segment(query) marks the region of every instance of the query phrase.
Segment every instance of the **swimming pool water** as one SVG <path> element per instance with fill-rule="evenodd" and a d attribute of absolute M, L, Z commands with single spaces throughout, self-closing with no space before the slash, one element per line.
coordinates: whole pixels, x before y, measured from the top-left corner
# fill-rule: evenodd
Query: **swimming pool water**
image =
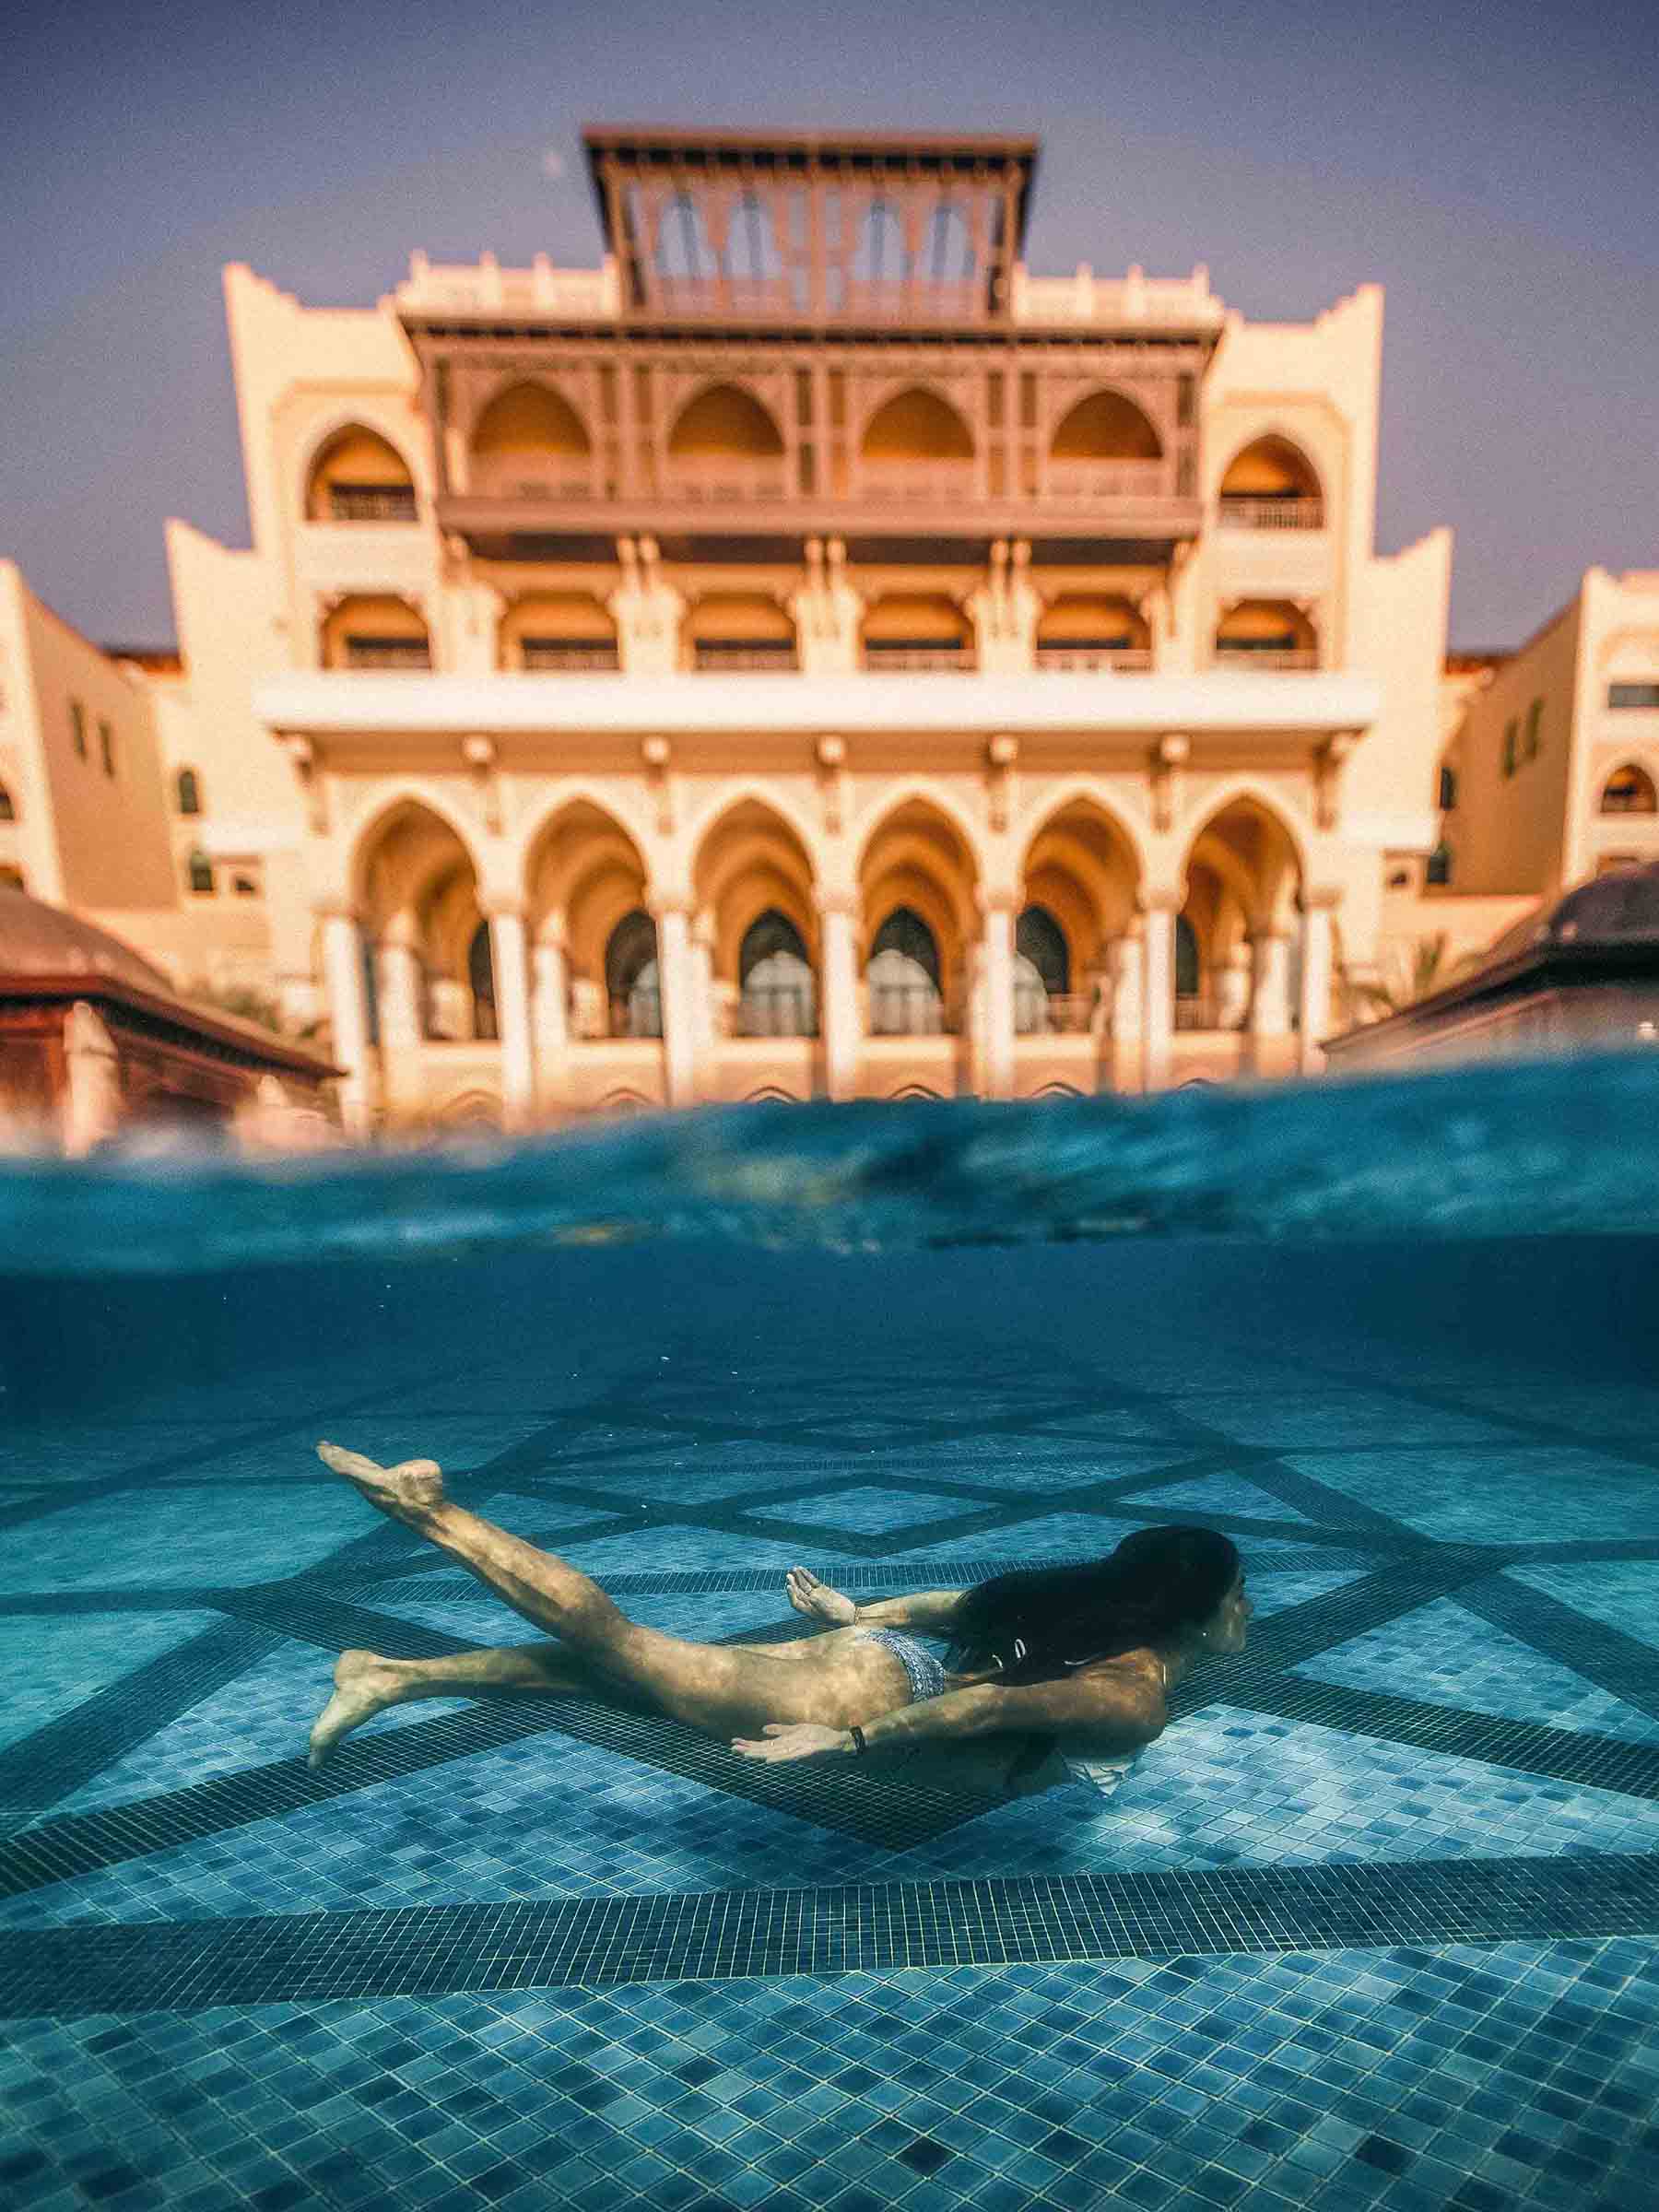
<path fill-rule="evenodd" d="M 126 1189 L 127 1267 L 39 1269 L 14 1246 L 0 1293 L 0 1638 L 8 1691 L 0 1712 L 0 2193 L 16 2206 L 878 2206 L 1641 2207 L 1659 2159 L 1659 1392 L 1650 1349 L 1655 1248 L 1636 1208 L 1617 1234 L 1390 1234 L 1316 1242 L 1230 1235 L 765 1251 L 678 1199 L 678 1233 L 616 1245 L 549 1245 L 509 1234 L 497 1167 L 468 1166 L 470 1235 L 396 1259 L 365 1228 L 310 1262 L 185 1270 L 156 1240 L 200 1208 L 280 1220 L 269 1186 Z M 535 1634 L 445 1559 L 376 1516 L 312 1456 L 322 1434 L 384 1457 L 436 1455 L 459 1499 L 597 1573 L 630 1613 L 677 1634 L 774 1641 L 795 1630 L 781 1577 L 797 1560 L 854 1592 L 889 1593 L 1104 1550 L 1135 1525 L 1189 1518 L 1234 1536 L 1257 1608 L 1247 1653 L 1188 1677 L 1170 1727 L 1110 1801 L 1081 1785 L 1001 1806 L 837 1766 L 763 1770 L 678 1728 L 546 1700 L 426 1703 L 385 1713 L 310 1776 L 303 1738 L 346 1643 L 414 1656 Z M 588 1152 L 581 1201 L 596 1218 L 623 1206 Z M 1488 1140 L 1516 1150 L 1487 1090 Z"/>

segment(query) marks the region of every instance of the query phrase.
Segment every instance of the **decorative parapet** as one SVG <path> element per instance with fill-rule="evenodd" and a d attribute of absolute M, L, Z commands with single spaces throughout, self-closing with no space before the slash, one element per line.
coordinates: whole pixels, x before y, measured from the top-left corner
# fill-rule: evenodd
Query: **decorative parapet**
<path fill-rule="evenodd" d="M 393 297 L 397 312 L 425 317 L 448 314 L 535 314 L 575 320 L 614 319 L 620 305 L 615 262 L 608 255 L 600 269 L 557 269 L 544 253 L 536 255 L 528 269 L 501 267 L 493 253 L 485 253 L 477 265 L 434 265 L 418 250 L 411 255 L 409 277 L 396 288 Z"/>
<path fill-rule="evenodd" d="M 1207 267 L 1200 265 L 1185 278 L 1147 278 L 1138 266 L 1132 266 L 1123 278 L 1099 279 L 1085 263 L 1069 277 L 1032 277 L 1021 265 L 1015 269 L 1013 288 L 1013 319 L 1017 324 L 1114 326 L 1143 324 L 1157 327 L 1221 329 L 1227 317 L 1224 304 L 1210 290 Z"/>

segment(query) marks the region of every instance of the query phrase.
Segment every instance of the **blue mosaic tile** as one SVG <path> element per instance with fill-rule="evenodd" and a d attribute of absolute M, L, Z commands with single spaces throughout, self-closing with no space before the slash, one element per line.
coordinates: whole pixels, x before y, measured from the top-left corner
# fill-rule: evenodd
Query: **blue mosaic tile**
<path fill-rule="evenodd" d="M 209 1621 L 201 1612 L 82 1614 L 67 1618 L 35 1618 L 29 1629 L 28 1665 L 8 1670 L 5 1702 L 0 1707 L 0 1746 L 17 1742 L 157 1655 L 199 1635 Z"/>
<path fill-rule="evenodd" d="M 1242 1477 L 1218 1474 L 1159 1486 L 1156 1493 L 1145 1498 L 1122 1498 L 1118 1502 L 1120 1511 L 1148 1512 L 1155 1509 L 1176 1521 L 1203 1520 L 1207 1514 L 1306 1523 L 1312 1518 Z"/>
<path fill-rule="evenodd" d="M 1547 1659 L 1449 1600 L 1440 1600 L 1296 1667 L 1295 1672 L 1319 1681 L 1419 1698 L 1441 1705 L 1529 1720 L 1547 1713 L 1551 1726 L 1659 1743 L 1659 1716 L 1651 1716 L 1607 1694 L 1564 1665 Z"/>
<path fill-rule="evenodd" d="M 318 1488 L 310 1486 L 251 1496 L 147 1488 L 71 1507 L 8 1532 L 0 1557 L 0 1593 L 243 1584 L 297 1572 L 372 1527 L 372 1511 L 346 1486 Z"/>
<path fill-rule="evenodd" d="M 1598 1559 L 1593 1562 L 1525 1565 L 1506 1569 L 1506 1578 L 1524 1584 L 1638 1641 L 1659 1651 L 1659 1562 Z"/>
<path fill-rule="evenodd" d="M 1647 1470 L 1575 1448 L 1545 1446 L 1498 1452 L 1458 1452 L 1443 1455 L 1392 1451 L 1287 1454 L 1288 1464 L 1324 1484 L 1397 1518 L 1406 1527 L 1443 1542 L 1507 1543 L 1587 1541 L 1614 1533 L 1626 1539 L 1659 1537 L 1659 1491 Z"/>
<path fill-rule="evenodd" d="M 886 1491 L 869 1485 L 841 1490 L 822 1499 L 779 1500 L 771 1507 L 769 1516 L 836 1530 L 853 1530 L 867 1534 L 896 1533 L 943 1519 L 955 1517 L 971 1509 L 971 1500 L 923 1492 Z M 742 1509 L 748 1519 L 769 1514 L 768 1507 L 753 1501 Z"/>
<path fill-rule="evenodd" d="M 1032 1563 L 1065 1563 L 1106 1555 L 1135 1527 L 1160 1525 L 1171 1517 L 1152 1505 L 1142 1505 L 1132 1513 L 1116 1504 L 1112 1508 L 1046 1513 L 1010 1524 L 995 1532 L 997 1549 Z M 983 1557 L 990 1547 L 983 1534 L 946 1539 L 925 1545 L 893 1547 L 891 1557 L 915 1561 L 944 1560 L 959 1556 Z M 1292 1551 L 1301 1554 L 1308 1547 L 1289 1538 L 1251 1536 L 1241 1547 L 1249 1562 Z"/>

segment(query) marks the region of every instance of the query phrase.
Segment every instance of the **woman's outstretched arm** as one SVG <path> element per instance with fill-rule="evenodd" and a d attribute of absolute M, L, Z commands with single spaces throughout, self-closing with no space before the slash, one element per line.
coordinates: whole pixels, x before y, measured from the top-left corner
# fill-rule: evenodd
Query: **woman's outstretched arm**
<path fill-rule="evenodd" d="M 935 1591 L 863 1604 L 836 1590 L 806 1568 L 794 1567 L 785 1576 L 785 1588 L 793 1607 L 807 1617 L 838 1627 L 854 1625 L 897 1629 L 912 1628 L 923 1632 L 947 1633 L 966 1594 L 960 1590 Z"/>
<path fill-rule="evenodd" d="M 920 1593 L 871 1603 L 857 1603 L 854 1618 L 859 1626 L 946 1631 L 951 1628 L 967 1592 L 960 1590 L 945 1590 Z"/>

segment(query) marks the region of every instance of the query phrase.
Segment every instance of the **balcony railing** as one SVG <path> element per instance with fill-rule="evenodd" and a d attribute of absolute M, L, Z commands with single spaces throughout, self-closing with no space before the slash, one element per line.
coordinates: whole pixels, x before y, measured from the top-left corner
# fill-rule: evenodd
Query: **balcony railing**
<path fill-rule="evenodd" d="M 1215 1027 L 1207 1002 L 1203 996 L 1177 995 L 1174 1004 L 1173 1028 L 1178 1032 L 1188 1032 L 1204 1030 Z"/>
<path fill-rule="evenodd" d="M 1252 646 L 1218 643 L 1214 653 L 1217 668 L 1266 672 L 1280 671 L 1314 671 L 1321 665 L 1318 650 L 1311 648 L 1256 648 Z"/>
<path fill-rule="evenodd" d="M 507 462 L 475 464 L 469 472 L 468 497 L 549 501 L 589 500 L 598 496 L 599 487 L 593 469 L 550 458 L 546 465 L 538 467 L 521 454 Z"/>
<path fill-rule="evenodd" d="M 973 500 L 977 496 L 975 463 L 970 458 L 926 461 L 903 460 L 892 461 L 866 458 L 857 463 L 852 496 L 856 500 L 927 504 Z"/>
<path fill-rule="evenodd" d="M 424 639 L 347 637 L 346 641 L 346 665 L 353 670 L 429 670 L 432 665 L 429 642 Z"/>
<path fill-rule="evenodd" d="M 1015 994 L 1015 1030 L 1020 1036 L 1049 1034 L 1087 1034 L 1092 1027 L 1097 1000 L 1092 994 L 1064 994 L 1018 987 Z"/>
<path fill-rule="evenodd" d="M 721 672 L 794 671 L 798 665 L 794 644 L 782 641 L 696 641 L 694 644 L 694 666 L 698 671 Z"/>
<path fill-rule="evenodd" d="M 877 983 L 867 987 L 869 1033 L 873 1036 L 910 1036 L 936 1035 L 953 1032 L 957 1024 L 948 1015 L 939 992 L 929 983 Z"/>
<path fill-rule="evenodd" d="M 415 492 L 411 486 L 362 486 L 335 483 L 328 487 L 330 519 L 336 522 L 414 522 L 417 518 Z"/>
<path fill-rule="evenodd" d="M 782 462 L 745 463 L 741 459 L 698 461 L 671 459 L 664 471 L 663 495 L 671 500 L 708 507 L 780 502 L 789 498 L 788 476 Z"/>
<path fill-rule="evenodd" d="M 865 671 L 887 673 L 912 673 L 946 671 L 972 672 L 974 662 L 973 651 L 966 642 L 955 643 L 866 641 L 862 653 Z"/>
<path fill-rule="evenodd" d="M 1153 499 L 1166 494 L 1173 488 L 1169 464 L 1159 460 L 1050 463 L 1041 496 L 1047 502 L 1080 505 L 1141 497 Z"/>
<path fill-rule="evenodd" d="M 1282 498 L 1275 496 L 1222 495 L 1218 506 L 1218 525 L 1224 529 L 1317 531 L 1324 528 L 1324 505 L 1322 498 Z"/>
<path fill-rule="evenodd" d="M 1100 672 L 1144 673 L 1152 670 L 1153 657 L 1150 649 L 1112 644 L 1047 643 L 1039 641 L 1036 649 L 1036 664 L 1039 669 L 1064 672 Z"/>
<path fill-rule="evenodd" d="M 818 1033 L 814 991 L 802 984 L 750 984 L 744 989 L 736 1010 L 738 1035 L 753 1038 L 810 1038 Z"/>
<path fill-rule="evenodd" d="M 562 641 L 525 637 L 521 643 L 522 667 L 524 672 L 614 672 L 619 669 L 618 647 L 614 641 Z"/>
<path fill-rule="evenodd" d="M 663 1034 L 661 994 L 659 988 L 641 985 L 627 994 L 613 994 L 609 1000 L 609 1034 L 612 1038 L 661 1039 Z"/>

